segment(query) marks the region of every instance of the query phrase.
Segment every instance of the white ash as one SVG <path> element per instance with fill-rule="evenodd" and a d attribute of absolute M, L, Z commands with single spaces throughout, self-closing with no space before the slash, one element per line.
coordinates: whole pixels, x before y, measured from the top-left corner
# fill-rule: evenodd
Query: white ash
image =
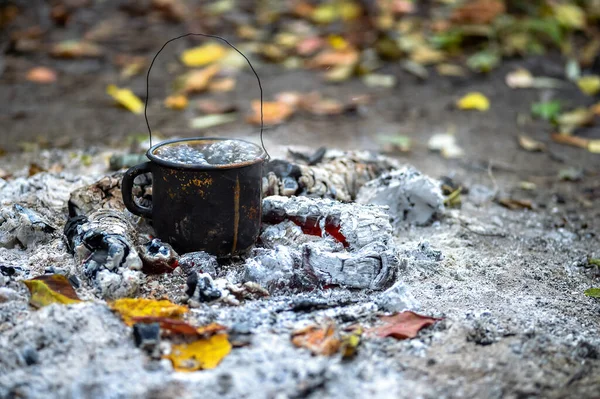
<path fill-rule="evenodd" d="M 202 273 L 207 273 L 211 276 L 216 276 L 216 272 L 219 265 L 216 256 L 207 253 L 203 251 L 197 251 L 184 254 L 179 259 L 179 265 L 187 276 L 193 272 Z"/>
<path fill-rule="evenodd" d="M 375 301 L 380 310 L 389 313 L 401 312 L 407 310 L 414 310 L 418 307 L 417 302 L 406 283 L 402 281 L 397 281 L 394 285 L 378 295 Z"/>
<path fill-rule="evenodd" d="M 357 250 L 373 242 L 380 242 L 387 245 L 392 240 L 392 228 L 385 208 L 375 205 L 363 205 L 352 203 L 343 203 L 329 199 L 298 197 L 271 196 L 263 199 L 263 222 L 274 224 L 289 220 L 302 226 L 318 226 L 322 237 L 329 236 L 327 230 L 337 226 L 348 246 L 349 250 Z"/>
<path fill-rule="evenodd" d="M 443 210 L 443 197 L 439 182 L 423 174 L 412 167 L 408 166 L 382 175 L 376 179 L 365 184 L 358 193 L 356 201 L 362 204 L 375 204 L 389 207 L 389 211 L 395 230 L 406 224 L 423 225 L 429 223 L 435 215 Z"/>
<path fill-rule="evenodd" d="M 0 208 L 0 247 L 11 248 L 20 247 L 26 249 L 48 241 L 52 238 L 56 228 L 47 221 L 39 214 L 18 204 L 14 204 L 11 206 L 7 206 Z"/>
<path fill-rule="evenodd" d="M 72 175 L 67 173 L 53 174 L 55 173 L 42 172 L 27 178 L 21 177 L 11 180 L 3 182 L 0 186 L 0 201 L 2 205 L 15 203 L 40 204 L 44 207 L 59 210 L 63 209 L 73 190 L 91 183 L 94 179 L 88 176 L 76 175 Z"/>

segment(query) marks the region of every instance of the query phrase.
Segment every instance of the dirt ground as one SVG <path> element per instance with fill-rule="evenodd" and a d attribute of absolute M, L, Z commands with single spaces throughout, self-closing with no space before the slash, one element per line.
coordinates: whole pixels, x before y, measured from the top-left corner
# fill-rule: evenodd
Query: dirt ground
<path fill-rule="evenodd" d="M 558 145 L 549 140 L 550 125 L 530 120 L 517 124 L 518 114 L 529 114 L 530 104 L 542 98 L 559 98 L 573 105 L 590 105 L 595 99 L 581 95 L 575 86 L 561 90 L 512 90 L 504 82 L 505 74 L 521 65 L 538 75 L 555 76 L 563 74 L 564 62 L 558 55 L 509 61 L 489 75 L 460 78 L 439 77 L 434 73 L 424 82 L 390 64 L 383 69 L 399 78 L 397 88 L 372 90 L 356 79 L 337 85 L 324 83 L 316 72 L 287 69 L 252 59 L 262 79 L 267 100 L 282 91 L 318 91 L 341 100 L 368 93 L 374 101 L 353 114 L 324 117 L 295 116 L 289 123 L 265 129 L 265 146 L 276 155 L 284 155 L 288 146 L 310 149 L 318 147 L 379 150 L 376 136 L 382 133 L 407 135 L 416 143 L 409 154 L 394 155 L 436 179 L 447 175 L 469 190 L 460 209 L 449 209 L 430 227 L 408 227 L 396 233 L 399 247 L 414 248 L 423 240 L 445 255 L 441 262 L 413 261 L 400 278 L 414 297 L 417 311 L 444 319 L 412 340 L 377 339 L 364 341 L 354 361 L 315 357 L 289 344 L 289 335 L 295 323 L 329 317 L 374 323 L 372 301 L 379 294 L 338 289 L 310 294 L 333 305 L 306 313 L 278 312 L 274 309 L 297 298 L 281 295 L 231 308 L 221 305 L 196 309 L 198 320 L 217 320 L 225 324 L 249 319 L 256 342 L 250 347 L 235 350 L 218 368 L 183 376 L 164 369 L 151 370 L 137 349 L 112 342 L 128 332 L 103 313 L 77 305 L 91 315 L 87 326 L 64 337 L 66 348 L 61 352 L 30 330 L 53 323 L 47 314 L 58 311 L 61 321 L 76 316 L 54 306 L 37 312 L 23 308 L 27 298 L 14 299 L 22 309 L 16 313 L 8 309 L 10 302 L 0 303 L 0 350 L 1 397 L 204 397 L 288 398 L 293 397 L 512 398 L 592 398 L 600 396 L 600 301 L 582 295 L 585 289 L 600 285 L 598 268 L 587 268 L 587 257 L 600 258 L 600 156 L 577 148 Z M 107 85 L 118 81 L 118 71 L 106 61 L 63 61 L 42 56 L 6 54 L 0 82 L 0 146 L 8 153 L 0 158 L 0 169 L 18 174 L 34 160 L 48 166 L 53 152 L 20 153 L 18 143 L 39 141 L 40 137 L 65 146 L 65 151 L 83 151 L 95 157 L 91 167 L 77 166 L 76 172 L 98 176 L 109 171 L 98 166 L 105 151 L 123 150 L 126 137 L 146 132 L 143 117 L 115 107 L 105 91 Z M 167 111 L 161 104 L 175 73 L 168 71 L 178 53 L 190 43 L 180 42 L 164 53 L 152 75 L 149 117 L 154 128 L 164 137 L 221 136 L 258 140 L 257 129 L 242 121 L 196 132 L 187 126 L 195 111 Z M 181 32 L 178 26 L 163 25 L 136 29 L 113 45 L 113 51 L 139 50 L 151 55 L 167 39 Z M 461 160 L 447 160 L 426 148 L 429 137 L 452 129 L 466 154 Z M 243 114 L 250 112 L 249 101 L 259 96 L 253 76 L 246 71 L 231 96 Z M 470 91 L 481 91 L 491 100 L 491 110 L 485 113 L 457 111 L 453 106 L 456 99 Z M 43 87 L 23 80 L 23 71 L 41 63 L 59 71 L 59 81 Z M 40 361 L 30 366 L 9 365 L 8 352 L 27 345 L 38 343 Z M 547 144 L 547 152 L 533 153 L 519 148 L 516 136 L 522 132 Z M 508 210 L 493 201 L 494 196 L 532 200 L 533 210 Z M 560 181 L 559 170 L 573 167 L 584 171 L 579 181 Z M 146 78 L 138 75 L 127 85 L 143 98 Z M 97 345 L 99 357 L 115 355 L 111 360 L 75 353 L 86 345 Z M 592 127 L 581 133 L 585 137 L 600 138 L 600 128 Z M 531 192 L 518 188 L 521 181 L 531 181 L 538 187 Z M 131 366 L 140 380 L 128 386 L 127 375 Z M 64 379 L 50 371 L 58 363 L 66 369 Z M 358 297 L 358 305 L 335 305 L 349 297 Z M 107 328 L 107 340 L 101 340 L 95 328 Z M 53 30 L 51 40 L 71 33 Z M 0 257 L 0 265 L 10 265 L 14 260 Z M 264 309 L 264 318 L 247 316 Z"/>

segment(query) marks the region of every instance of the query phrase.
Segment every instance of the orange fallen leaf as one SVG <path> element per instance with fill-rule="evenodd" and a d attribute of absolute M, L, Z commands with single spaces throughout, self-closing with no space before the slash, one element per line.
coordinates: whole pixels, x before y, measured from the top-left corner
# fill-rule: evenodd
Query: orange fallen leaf
<path fill-rule="evenodd" d="M 55 71 L 49 68 L 45 67 L 34 67 L 28 71 L 27 76 L 27 80 L 37 83 L 43 84 L 54 83 L 57 79 L 57 75 Z"/>
<path fill-rule="evenodd" d="M 290 118 L 294 112 L 294 108 L 288 104 L 281 102 L 264 102 L 263 110 L 264 122 L 266 124 L 279 124 Z M 260 113 L 261 108 L 260 105 L 260 101 L 254 100 L 252 103 L 253 114 L 247 118 L 247 122 L 254 124 L 260 124 L 261 120 Z"/>
<path fill-rule="evenodd" d="M 404 339 L 416 337 L 419 331 L 423 328 L 434 324 L 441 319 L 418 314 L 411 311 L 406 311 L 390 316 L 384 316 L 380 318 L 386 324 L 372 329 L 370 331 L 381 337 L 392 337 L 398 339 Z"/>
<path fill-rule="evenodd" d="M 336 331 L 335 325 L 332 322 L 324 326 L 311 325 L 305 328 L 292 332 L 292 342 L 295 346 L 309 349 L 314 354 L 330 356 L 338 352 L 341 346 L 341 341 Z"/>
<path fill-rule="evenodd" d="M 197 92 L 201 92 L 207 89 L 210 82 L 213 77 L 220 71 L 220 67 L 217 65 L 212 65 L 200 70 L 192 71 L 184 75 L 182 79 L 183 81 L 181 91 L 186 94 Z"/>
<path fill-rule="evenodd" d="M 67 40 L 51 46 L 50 55 L 54 57 L 71 59 L 78 58 L 92 58 L 101 56 L 103 52 L 100 47 L 90 42 L 75 40 Z"/>
<path fill-rule="evenodd" d="M 316 68 L 321 68 L 337 66 L 349 66 L 354 65 L 358 62 L 359 58 L 358 52 L 352 49 L 348 49 L 346 50 L 330 50 L 324 51 L 316 55 L 309 63 L 309 67 Z"/>
<path fill-rule="evenodd" d="M 181 110 L 185 109 L 188 105 L 188 100 L 186 96 L 184 95 L 171 95 L 173 96 L 169 96 L 165 99 L 164 103 L 167 108 L 177 110 Z"/>
<path fill-rule="evenodd" d="M 329 115 L 337 115 L 342 114 L 345 110 L 345 105 L 339 101 L 332 99 L 322 98 L 320 94 L 316 93 L 310 93 L 303 98 L 301 102 L 301 107 L 308 112 L 314 115 L 318 115 L 322 116 Z"/>
<path fill-rule="evenodd" d="M 236 80 L 233 78 L 223 78 L 209 83 L 208 88 L 209 92 L 227 92 L 231 91 L 235 88 L 236 84 Z"/>

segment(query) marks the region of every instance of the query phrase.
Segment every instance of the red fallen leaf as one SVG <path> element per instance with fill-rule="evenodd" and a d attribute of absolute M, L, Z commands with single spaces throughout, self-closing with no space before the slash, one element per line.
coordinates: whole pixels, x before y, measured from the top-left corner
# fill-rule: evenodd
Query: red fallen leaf
<path fill-rule="evenodd" d="M 492 22 L 497 17 L 506 12 L 506 7 L 503 0 L 476 0 L 467 3 L 454 11 L 451 18 L 453 22 L 476 24 L 487 24 Z"/>
<path fill-rule="evenodd" d="M 159 323 L 161 329 L 166 330 L 174 334 L 179 334 L 191 336 L 212 335 L 227 329 L 227 327 L 216 323 L 212 323 L 206 326 L 200 327 L 195 327 L 188 323 L 182 320 L 174 319 L 165 317 L 149 316 L 141 316 L 139 317 L 133 317 L 132 320 L 135 323 Z"/>
<path fill-rule="evenodd" d="M 302 40 L 296 45 L 296 51 L 298 55 L 305 56 L 309 56 L 315 53 L 323 47 L 325 43 L 323 39 L 317 36 L 309 37 Z"/>
<path fill-rule="evenodd" d="M 206 99 L 207 100 L 198 100 L 196 104 L 196 108 L 205 114 L 223 114 L 228 113 L 235 112 L 237 109 L 236 105 L 230 102 Z"/>
<path fill-rule="evenodd" d="M 442 319 L 420 315 L 411 311 L 406 311 L 390 316 L 384 316 L 380 318 L 386 323 L 381 326 L 371 329 L 370 331 L 381 337 L 393 337 L 397 339 L 404 339 L 416 337 L 418 332 L 423 328 L 432 325 Z"/>

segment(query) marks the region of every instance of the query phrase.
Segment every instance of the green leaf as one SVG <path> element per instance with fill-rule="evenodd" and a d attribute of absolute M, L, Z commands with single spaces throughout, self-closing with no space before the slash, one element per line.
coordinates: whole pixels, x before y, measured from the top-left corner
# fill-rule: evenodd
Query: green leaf
<path fill-rule="evenodd" d="M 553 100 L 553 101 L 533 103 L 531 107 L 531 112 L 533 116 L 546 120 L 551 121 L 555 121 L 561 111 L 561 102 L 558 100 Z"/>
<path fill-rule="evenodd" d="M 600 258 L 589 258 L 588 260 L 588 264 L 600 267 Z"/>
<path fill-rule="evenodd" d="M 560 25 L 558 21 L 553 18 L 547 18 L 543 19 L 528 19 L 523 22 L 523 27 L 528 31 L 535 34 L 539 34 L 547 36 L 550 39 L 558 46 L 562 45 L 563 37 L 563 32 Z"/>
<path fill-rule="evenodd" d="M 586 296 L 594 298 L 600 298 L 600 288 L 589 288 L 591 289 L 587 289 L 584 293 Z"/>
<path fill-rule="evenodd" d="M 489 72 L 497 66 L 500 62 L 500 58 L 496 52 L 485 50 L 472 55 L 468 58 L 466 63 L 469 68 L 477 72 Z"/>

